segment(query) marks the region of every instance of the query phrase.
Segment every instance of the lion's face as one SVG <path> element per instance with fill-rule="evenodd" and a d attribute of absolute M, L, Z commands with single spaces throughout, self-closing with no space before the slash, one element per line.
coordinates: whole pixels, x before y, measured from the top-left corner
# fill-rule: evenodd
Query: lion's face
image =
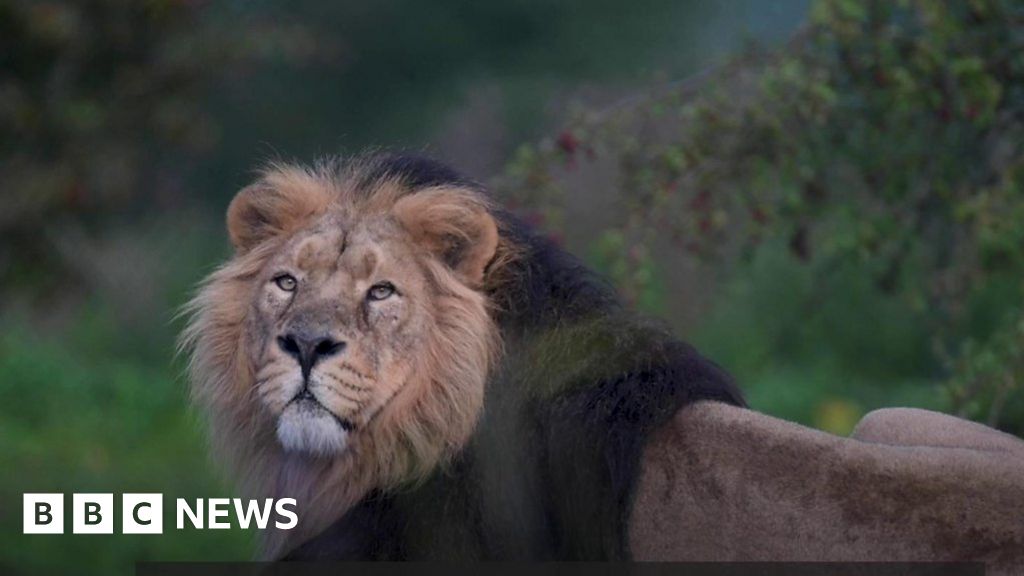
<path fill-rule="evenodd" d="M 417 259 L 410 236 L 393 218 L 378 216 L 361 219 L 328 213 L 288 239 L 262 269 L 252 303 L 250 356 L 259 400 L 276 421 L 276 435 L 284 449 L 328 455 L 345 449 L 348 437 L 363 428 L 404 388 L 438 325 L 436 295 Z"/>
<path fill-rule="evenodd" d="M 181 344 L 189 351 L 192 393 L 207 415 L 218 455 L 233 467 L 241 484 L 258 497 L 296 497 L 303 519 L 299 530 L 283 531 L 265 546 L 271 555 L 288 540 L 315 535 L 364 494 L 423 478 L 466 445 L 482 411 L 485 385 L 501 344 L 489 299 L 517 250 L 500 232 L 487 201 L 476 189 L 456 183 L 414 187 L 371 161 L 314 167 L 273 166 L 237 195 L 228 208 L 227 229 L 236 253 L 206 280 L 189 306 L 190 320 Z"/>
<path fill-rule="evenodd" d="M 307 526 L 316 526 L 317 494 L 337 501 L 323 506 L 323 514 L 366 490 L 405 482 L 425 475 L 466 443 L 482 410 L 485 383 L 500 344 L 485 288 L 492 265 L 510 258 L 485 200 L 476 190 L 452 184 L 410 189 L 399 178 L 371 177 L 373 167 L 327 165 L 318 168 L 274 167 L 235 197 L 228 210 L 228 230 L 236 254 L 208 278 L 190 305 L 192 315 L 182 343 L 191 353 L 191 388 L 209 416 L 214 443 L 256 489 L 270 495 L 281 490 L 307 490 Z"/>

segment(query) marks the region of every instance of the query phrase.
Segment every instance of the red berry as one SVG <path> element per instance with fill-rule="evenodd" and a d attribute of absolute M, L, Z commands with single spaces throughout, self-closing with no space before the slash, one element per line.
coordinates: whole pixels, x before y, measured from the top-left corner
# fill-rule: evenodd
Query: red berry
<path fill-rule="evenodd" d="M 571 155 L 576 151 L 579 145 L 579 141 L 571 131 L 566 130 L 560 134 L 557 140 L 557 145 L 566 153 Z"/>

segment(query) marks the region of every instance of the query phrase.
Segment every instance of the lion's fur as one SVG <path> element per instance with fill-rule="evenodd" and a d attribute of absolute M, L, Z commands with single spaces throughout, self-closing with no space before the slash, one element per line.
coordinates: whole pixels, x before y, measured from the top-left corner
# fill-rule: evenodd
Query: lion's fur
<path fill-rule="evenodd" d="M 391 487 L 419 480 L 463 446 L 479 417 L 485 380 L 500 346 L 499 334 L 480 288 L 485 264 L 492 278 L 514 257 L 515 248 L 499 239 L 495 225 L 485 227 L 481 238 L 466 238 L 467 222 L 488 211 L 488 200 L 472 188 L 447 185 L 411 191 L 400 175 L 373 174 L 380 167 L 371 160 L 348 163 L 327 162 L 312 168 L 272 165 L 231 204 L 228 213 L 229 230 L 237 255 L 209 276 L 187 308 L 191 318 L 181 343 L 191 354 L 190 373 L 194 397 L 207 413 L 217 454 L 226 460 L 251 494 L 268 497 L 283 493 L 299 499 L 301 525 L 286 541 L 272 539 L 266 552 L 272 556 L 289 542 L 314 535 L 370 489 Z M 438 293 L 435 330 L 425 353 L 418 361 L 414 379 L 357 435 L 351 448 L 338 459 L 313 459 L 287 454 L 277 446 L 265 415 L 254 399 L 254 374 L 245 345 L 254 339 L 247 318 L 259 272 L 285 239 L 321 215 L 341 211 L 355 219 L 390 213 L 407 227 L 412 238 L 422 249 L 420 263 Z M 475 269 L 462 271 L 448 267 L 443 258 L 451 247 L 428 244 L 452 242 L 474 255 Z"/>
<path fill-rule="evenodd" d="M 377 156 L 356 161 L 329 161 L 311 168 L 273 164 L 235 198 L 228 210 L 228 228 L 236 255 L 207 279 L 187 309 L 192 318 L 181 342 L 191 354 L 192 391 L 208 415 L 215 449 L 254 496 L 298 498 L 300 526 L 286 535 L 273 535 L 263 548 L 266 557 L 319 558 L 626 558 L 625 523 L 645 437 L 688 403 L 705 399 L 744 404 L 727 374 L 665 331 L 624 311 L 613 291 L 572 257 L 489 202 L 480 188 L 439 164 L 409 156 Z M 261 332 L 252 325 L 253 303 L 267 264 L 293 238 L 300 238 L 333 213 L 346 222 L 385 218 L 400 225 L 421 269 L 438 296 L 429 345 L 416 361 L 415 377 L 339 457 L 315 457 L 283 451 L 257 400 L 250 357 Z"/>
<path fill-rule="evenodd" d="M 738 408 L 744 401 L 726 373 L 669 334 L 623 310 L 613 292 L 570 256 L 490 203 L 480 188 L 437 164 L 408 157 L 378 156 L 350 162 L 329 161 L 310 168 L 273 164 L 235 198 L 228 210 L 228 230 L 236 255 L 206 280 L 186 310 L 192 316 L 181 343 L 191 354 L 192 393 L 207 413 L 216 450 L 253 497 L 295 497 L 299 504 L 299 527 L 272 535 L 264 544 L 264 557 L 295 559 L 794 559 L 983 559 L 1016 574 L 1022 535 L 1013 505 L 1022 490 L 1011 455 L 1022 446 L 1017 440 L 939 416 L 876 413 L 859 426 L 854 439 L 840 439 Z M 429 306 L 412 360 L 358 376 L 388 391 L 379 410 L 359 421 L 342 453 L 287 452 L 274 436 L 272 409 L 253 363 L 272 336 L 261 322 L 270 264 L 289 254 L 302 266 L 358 267 L 358 237 L 346 261 L 347 229 L 374 228 L 374 249 L 406 251 L 414 264 L 392 265 Z M 345 293 L 321 292 L 316 304 L 340 311 Z"/>
<path fill-rule="evenodd" d="M 997 430 L 947 415 L 916 409 L 885 409 L 867 414 L 848 439 L 755 412 L 706 401 L 686 407 L 650 438 L 645 449 L 644 464 L 636 490 L 630 529 L 631 550 L 635 560 L 709 562 L 985 562 L 975 573 L 1024 575 L 1024 528 L 1021 505 L 1024 500 L 1024 441 Z"/>

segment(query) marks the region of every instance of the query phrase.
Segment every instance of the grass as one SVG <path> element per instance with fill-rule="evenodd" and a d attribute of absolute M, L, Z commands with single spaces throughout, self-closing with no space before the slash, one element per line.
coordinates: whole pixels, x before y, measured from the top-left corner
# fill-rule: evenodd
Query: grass
<path fill-rule="evenodd" d="M 165 494 L 165 518 L 173 513 L 173 498 L 232 495 L 207 457 L 197 416 L 188 408 L 184 383 L 169 353 L 160 358 L 117 352 L 131 346 L 132 336 L 112 333 L 100 314 L 85 314 L 67 334 L 42 336 L 26 323 L 19 323 L 0 334 L 0 453 L 5 454 L 4 474 L 0 483 L 0 560 L 0 573 L 131 574 L 135 560 L 245 559 L 252 555 L 251 536 L 242 530 L 210 531 L 174 530 L 173 520 L 165 521 L 164 535 L 53 535 L 25 536 L 21 534 L 21 494 L 27 492 L 64 492 L 66 531 L 70 531 L 71 492 L 115 493 L 115 513 L 120 515 L 120 494 L 127 492 L 156 492 Z M 120 519 L 115 518 L 115 533 L 119 531 Z"/>

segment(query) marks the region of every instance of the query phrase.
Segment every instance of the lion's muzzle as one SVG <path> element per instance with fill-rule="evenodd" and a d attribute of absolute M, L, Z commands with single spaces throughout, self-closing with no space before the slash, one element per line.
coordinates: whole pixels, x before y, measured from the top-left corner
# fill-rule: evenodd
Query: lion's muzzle
<path fill-rule="evenodd" d="M 347 446 L 349 435 L 353 428 L 351 423 L 337 416 L 317 400 L 306 388 L 287 404 L 278 419 L 277 432 L 278 438 L 285 450 L 310 453 L 316 455 L 330 455 L 343 451 Z"/>
<path fill-rule="evenodd" d="M 277 341 L 280 348 L 299 363 L 302 371 L 303 381 L 308 382 L 310 372 L 315 364 L 323 358 L 340 353 L 346 346 L 346 342 L 336 340 L 329 335 L 312 336 L 293 332 L 278 337 Z"/>

